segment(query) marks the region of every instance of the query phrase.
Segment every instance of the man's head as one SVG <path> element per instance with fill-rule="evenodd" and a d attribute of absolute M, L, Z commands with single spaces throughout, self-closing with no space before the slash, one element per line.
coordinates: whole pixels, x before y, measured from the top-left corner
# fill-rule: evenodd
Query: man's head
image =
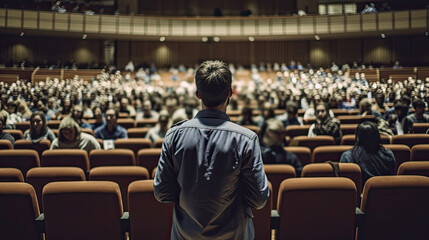
<path fill-rule="evenodd" d="M 112 126 L 116 125 L 119 112 L 114 109 L 111 108 L 106 111 L 106 122 L 108 126 Z"/>
<path fill-rule="evenodd" d="M 262 140 L 265 146 L 270 147 L 274 146 L 275 145 L 281 145 L 284 137 L 285 135 L 285 130 L 282 122 L 278 120 L 271 118 L 266 121 L 266 129 L 264 134 Z"/>
<path fill-rule="evenodd" d="M 288 119 L 292 120 L 296 118 L 297 117 L 298 109 L 298 108 L 295 103 L 291 102 L 288 102 L 286 106 L 287 115 Z"/>
<path fill-rule="evenodd" d="M 328 113 L 329 109 L 326 103 L 320 103 L 316 106 L 315 110 L 316 114 L 316 118 L 321 121 L 323 122 L 328 116 Z"/>
<path fill-rule="evenodd" d="M 209 108 L 214 108 L 220 106 L 226 102 L 227 98 L 231 97 L 232 93 L 231 87 L 232 81 L 232 76 L 231 72 L 225 63 L 218 61 L 204 61 L 200 66 L 196 72 L 195 80 L 197 89 L 196 94 L 199 99 L 201 99 L 204 105 Z"/>
<path fill-rule="evenodd" d="M 418 99 L 413 102 L 413 106 L 417 115 L 422 115 L 424 112 L 425 108 L 425 104 L 423 100 L 419 99 Z"/>
<path fill-rule="evenodd" d="M 82 107 L 78 105 L 77 105 L 73 107 L 72 116 L 75 120 L 80 122 L 83 116 L 83 114 Z"/>
<path fill-rule="evenodd" d="M 143 103 L 143 111 L 145 115 L 149 115 L 151 114 L 152 106 L 151 101 L 149 100 L 145 100 Z"/>

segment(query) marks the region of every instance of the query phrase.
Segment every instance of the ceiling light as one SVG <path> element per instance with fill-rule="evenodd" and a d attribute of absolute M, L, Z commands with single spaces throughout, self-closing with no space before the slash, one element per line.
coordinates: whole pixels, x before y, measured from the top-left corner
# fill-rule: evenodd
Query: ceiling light
<path fill-rule="evenodd" d="M 87 35 L 85 34 L 83 34 L 82 38 L 84 41 L 87 37 Z"/>
<path fill-rule="evenodd" d="M 248 39 L 250 42 L 254 42 L 255 40 L 256 39 L 252 36 L 249 36 Z"/>
<path fill-rule="evenodd" d="M 202 39 L 202 42 L 207 42 L 208 41 L 208 37 L 202 37 L 201 41 Z"/>
<path fill-rule="evenodd" d="M 382 33 L 381 36 L 382 39 L 386 38 L 385 34 Z"/>
<path fill-rule="evenodd" d="M 167 39 L 163 36 L 164 37 L 160 37 L 160 41 L 163 42 Z"/>
<path fill-rule="evenodd" d="M 314 36 L 315 40 L 319 41 L 320 40 L 320 36 L 318 35 L 316 35 Z"/>
<path fill-rule="evenodd" d="M 425 36 L 429 36 L 429 32 L 427 30 L 425 33 Z"/>
<path fill-rule="evenodd" d="M 213 38 L 214 42 L 219 42 L 220 40 L 220 38 L 219 37 L 215 37 Z"/>
<path fill-rule="evenodd" d="M 21 32 L 20 35 L 22 38 L 24 36 L 24 32 Z"/>

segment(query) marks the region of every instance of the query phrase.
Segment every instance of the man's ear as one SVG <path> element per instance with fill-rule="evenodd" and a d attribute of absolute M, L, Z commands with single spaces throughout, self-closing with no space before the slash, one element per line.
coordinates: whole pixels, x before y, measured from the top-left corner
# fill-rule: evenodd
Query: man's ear
<path fill-rule="evenodd" d="M 231 88 L 228 94 L 228 98 L 230 98 L 233 94 L 233 90 Z"/>
<path fill-rule="evenodd" d="M 198 91 L 195 92 L 197 98 L 200 99 L 202 98 L 200 97 Z"/>

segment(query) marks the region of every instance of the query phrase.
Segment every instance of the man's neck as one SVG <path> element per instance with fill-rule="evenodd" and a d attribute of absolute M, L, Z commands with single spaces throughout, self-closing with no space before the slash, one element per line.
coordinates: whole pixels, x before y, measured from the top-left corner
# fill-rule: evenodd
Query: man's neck
<path fill-rule="evenodd" d="M 203 104 L 205 103 L 202 103 L 202 108 L 203 110 L 208 109 L 216 110 L 224 112 L 226 112 L 226 108 L 227 106 L 226 102 L 224 103 L 219 105 L 215 107 L 208 107 Z"/>
<path fill-rule="evenodd" d="M 108 124 L 107 127 L 109 132 L 113 131 L 113 130 L 115 126 L 115 124 L 111 125 Z"/>

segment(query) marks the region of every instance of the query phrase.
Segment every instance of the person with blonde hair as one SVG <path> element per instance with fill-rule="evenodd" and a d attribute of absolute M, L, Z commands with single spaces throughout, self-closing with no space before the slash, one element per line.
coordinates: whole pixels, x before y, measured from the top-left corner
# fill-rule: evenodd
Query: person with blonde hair
<path fill-rule="evenodd" d="M 81 129 L 74 119 L 70 117 L 65 117 L 61 122 L 59 128 L 59 134 L 58 138 L 53 141 L 50 149 L 81 149 L 85 150 L 89 153 L 92 149 L 101 149 L 100 145 L 96 139 L 92 135 L 82 132 L 81 133 Z"/>

